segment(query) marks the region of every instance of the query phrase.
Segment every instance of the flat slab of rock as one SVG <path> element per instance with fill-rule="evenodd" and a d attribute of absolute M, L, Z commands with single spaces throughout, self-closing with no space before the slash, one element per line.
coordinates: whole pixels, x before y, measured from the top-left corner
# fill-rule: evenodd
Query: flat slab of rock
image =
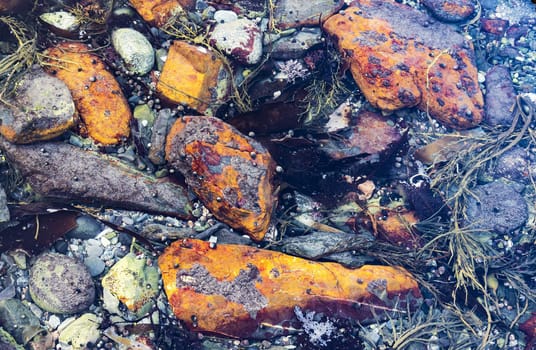
<path fill-rule="evenodd" d="M 218 244 L 214 249 L 205 241 L 188 239 L 174 242 L 159 258 L 159 266 L 162 272 L 163 286 L 174 313 L 190 330 L 214 333 L 241 338 L 268 338 L 290 330 L 301 328 L 294 308 L 322 313 L 330 318 L 347 318 L 364 322 L 374 322 L 388 310 L 405 312 L 418 304 L 421 296 L 417 283 L 407 271 L 399 267 L 377 266 L 366 266 L 356 269 L 348 269 L 336 263 L 325 263 L 315 262 L 272 251 L 246 246 Z"/>
<path fill-rule="evenodd" d="M 181 173 L 192 190 L 215 217 L 232 227 L 248 234 L 255 240 L 262 240 L 268 228 L 275 200 L 272 183 L 275 164 L 267 150 L 258 142 L 242 134 L 232 126 L 215 117 L 199 116 L 186 116 L 177 120 L 168 134 L 166 145 L 166 158 L 172 167 Z"/>
<path fill-rule="evenodd" d="M 57 78 L 46 74 L 40 67 L 35 67 L 27 72 L 15 91 L 14 96 L 4 104 L 0 103 L 0 134 L 12 142 L 17 143 L 30 143 L 38 141 L 51 139 L 60 135 L 75 125 L 76 109 L 70 91 L 64 82 Z"/>
<path fill-rule="evenodd" d="M 94 140 L 103 144 L 115 144 L 130 136 L 130 122 L 132 114 L 120 86 L 111 73 L 107 71 L 103 62 L 97 55 L 93 54 L 87 45 L 77 42 L 64 42 L 46 50 L 47 60 L 46 71 L 62 80 L 68 87 L 73 97 L 76 108 L 87 130 L 87 134 Z"/>
<path fill-rule="evenodd" d="M 344 1 L 340 0 L 311 0 L 305 3 L 301 0 L 278 0 L 273 3 L 275 3 L 275 7 L 273 15 L 277 29 L 285 29 L 306 26 L 317 26 L 333 14 L 342 8 Z"/>
<path fill-rule="evenodd" d="M 159 180 L 133 169 L 116 159 L 93 152 L 84 150 L 66 143 L 55 142 L 27 145 L 14 145 L 4 139 L 0 138 L 0 145 L 11 164 L 18 170 L 36 193 L 44 198 L 64 202 L 79 202 L 102 206 L 114 207 L 151 212 L 186 218 L 190 216 L 190 205 L 186 191 L 183 187 L 165 180 Z"/>
<path fill-rule="evenodd" d="M 353 76 L 368 101 L 374 106 L 386 111 L 393 111 L 401 108 L 416 106 L 444 124 L 455 129 L 469 128 L 479 124 L 483 116 L 483 97 L 477 81 L 477 69 L 474 63 L 473 45 L 447 25 L 439 23 L 427 15 L 409 7 L 390 0 L 356 0 L 343 12 L 330 17 L 324 24 L 324 29 L 337 41 L 339 50 L 347 59 Z"/>
<path fill-rule="evenodd" d="M 167 58 L 165 62 L 156 88 L 161 97 L 171 103 L 182 104 L 203 113 L 207 112 L 208 109 L 213 110 L 229 98 L 230 88 L 230 80 L 222 61 L 212 52 L 203 47 L 192 45 L 188 43 L 180 41 L 174 41 L 168 52 Z"/>

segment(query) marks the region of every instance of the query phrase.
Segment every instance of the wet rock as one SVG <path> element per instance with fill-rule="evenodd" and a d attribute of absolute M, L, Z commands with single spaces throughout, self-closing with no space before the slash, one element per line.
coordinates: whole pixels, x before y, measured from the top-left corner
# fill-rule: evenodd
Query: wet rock
<path fill-rule="evenodd" d="M 202 47 L 196 46 L 180 41 L 174 41 L 170 49 L 156 88 L 161 97 L 171 103 L 182 104 L 203 113 L 210 113 L 229 98 L 230 88 L 230 78 L 222 62 L 215 54 Z"/>
<path fill-rule="evenodd" d="M 497 65 L 488 70 L 486 76 L 485 115 L 484 122 L 491 126 L 503 126 L 508 127 L 512 124 L 514 116 L 512 108 L 516 102 L 516 92 L 511 78 L 509 69 L 505 66 Z"/>
<path fill-rule="evenodd" d="M 210 43 L 221 51 L 234 58 L 237 62 L 248 65 L 255 64 L 259 62 L 262 56 L 262 34 L 260 29 L 255 22 L 246 18 L 242 18 L 234 21 L 228 22 L 218 23 L 214 29 L 210 36 Z"/>
<path fill-rule="evenodd" d="M 32 1 L 28 0 L 4 0 L 0 1 L 0 14 L 15 13 L 19 13 L 31 7 Z"/>
<path fill-rule="evenodd" d="M 74 37 L 78 36 L 78 31 L 80 24 L 79 19 L 73 14 L 69 12 L 63 11 L 58 11 L 54 12 L 49 12 L 41 14 L 39 17 L 42 21 L 48 25 L 49 29 L 56 34 L 62 36 L 70 37 Z"/>
<path fill-rule="evenodd" d="M 481 29 L 485 32 L 496 35 L 502 35 L 508 27 L 510 23 L 506 20 L 500 19 L 482 18 L 480 21 L 481 25 Z"/>
<path fill-rule="evenodd" d="M 391 0 L 361 0 L 353 2 L 354 6 L 347 8 L 344 12 L 330 17 L 324 24 L 324 29 L 337 41 L 339 50 L 348 61 L 353 76 L 368 101 L 374 106 L 386 111 L 393 111 L 401 108 L 416 106 L 447 126 L 457 129 L 469 128 L 479 124 L 483 116 L 483 98 L 477 80 L 477 69 L 473 62 L 474 54 L 471 42 L 466 41 L 464 37 L 447 25 L 439 23 L 421 12 Z"/>
<path fill-rule="evenodd" d="M 174 313 L 190 330 L 214 333 L 235 337 L 268 338 L 299 327 L 294 311 L 294 307 L 322 313 L 329 317 L 348 318 L 362 322 L 374 322 L 387 309 L 405 310 L 417 306 L 421 297 L 417 282 L 402 268 L 379 266 L 364 266 L 358 269 L 348 269 L 336 263 L 320 263 L 294 257 L 277 252 L 259 249 L 255 247 L 219 244 L 213 250 L 208 242 L 187 239 L 174 242 L 159 258 L 159 265 L 162 272 L 164 289 Z"/>
<path fill-rule="evenodd" d="M 153 47 L 146 37 L 136 30 L 129 28 L 120 28 L 112 32 L 112 43 L 114 48 L 124 61 L 128 70 L 139 75 L 143 75 L 151 71 L 154 65 L 155 59 L 155 55 Z"/>
<path fill-rule="evenodd" d="M 84 264 L 70 257 L 64 255 L 51 253 L 45 253 L 37 258 L 30 270 L 29 285 L 29 291 L 32 298 L 35 303 L 44 310 L 54 313 L 65 314 L 76 313 L 87 309 L 93 302 L 95 298 L 95 287 L 92 278 Z"/>
<path fill-rule="evenodd" d="M 94 314 L 86 313 L 66 325 L 66 327 L 60 331 L 59 340 L 60 344 L 64 347 L 70 346 L 72 350 L 79 350 L 88 349 L 90 345 L 95 344 L 98 340 L 100 336 L 99 328 L 102 321 L 102 319 Z"/>
<path fill-rule="evenodd" d="M 447 22 L 458 22 L 466 20 L 470 18 L 475 13 L 476 7 L 476 3 L 470 0 L 424 0 L 423 5 L 437 18 L 442 21 Z"/>
<path fill-rule="evenodd" d="M 148 157 L 154 165 L 161 165 L 165 163 L 165 144 L 167 135 L 172 126 L 175 122 L 177 118 L 173 116 L 170 109 L 163 109 L 158 112 L 152 129 L 151 140 L 151 145 L 149 151 Z"/>
<path fill-rule="evenodd" d="M 237 16 L 236 12 L 228 10 L 219 10 L 214 13 L 214 17 L 213 18 L 215 22 L 219 24 L 228 23 L 238 20 L 238 16 Z"/>
<path fill-rule="evenodd" d="M 93 256 L 90 256 L 84 259 L 84 263 L 88 269 L 89 272 L 92 277 L 95 277 L 99 275 L 104 272 L 106 266 L 103 260 L 97 257 Z"/>
<path fill-rule="evenodd" d="M 251 0 L 234 0 L 236 1 L 222 2 L 212 2 L 211 5 L 215 7 L 220 11 L 224 11 L 227 9 L 231 9 L 234 13 L 253 19 L 264 17 L 267 11 L 267 7 L 265 1 Z"/>
<path fill-rule="evenodd" d="M 270 56 L 275 59 L 283 60 L 296 59 L 302 57 L 310 49 L 322 43 L 322 34 L 320 28 L 303 28 L 292 35 L 282 37 L 274 42 L 271 46 Z"/>
<path fill-rule="evenodd" d="M 524 148 L 516 146 L 502 154 L 496 161 L 495 170 L 495 177 L 503 177 L 507 179 L 526 183 L 530 181 L 529 175 L 533 170 L 529 162 L 529 157 L 526 150 Z"/>
<path fill-rule="evenodd" d="M 8 222 L 10 219 L 10 214 L 9 209 L 7 205 L 7 197 L 4 188 L 0 184 L 0 224 L 3 223 Z"/>
<path fill-rule="evenodd" d="M 476 230 L 478 235 L 486 236 L 488 231 L 493 231 L 499 234 L 508 234 L 522 226 L 526 221 L 528 217 L 528 207 L 526 202 L 522 195 L 514 189 L 514 187 L 501 181 L 495 181 L 487 184 L 477 186 L 470 190 L 474 196 L 471 196 L 467 202 L 466 217 L 467 220 L 466 225 L 472 230 Z"/>
<path fill-rule="evenodd" d="M 8 100 L 6 104 L 0 103 L 0 133 L 11 142 L 20 143 L 30 143 L 42 140 L 48 140 L 60 135 L 75 125 L 76 109 L 70 91 L 60 79 L 50 76 L 37 66 L 27 72 L 17 88 L 12 98 Z"/>
<path fill-rule="evenodd" d="M 26 344 L 35 336 L 43 330 L 40 325 L 39 318 L 25 305 L 18 299 L 5 299 L 0 301 L 0 323 L 5 330 L 20 344 Z"/>
<path fill-rule="evenodd" d="M 105 144 L 116 144 L 129 136 L 130 130 L 131 111 L 119 85 L 111 73 L 107 71 L 103 62 L 97 55 L 91 53 L 92 49 L 83 43 L 75 42 L 64 42 L 46 50 L 47 64 L 45 68 L 47 72 L 58 77 L 67 85 L 73 97 L 77 109 L 90 137 L 96 141 Z"/>
<path fill-rule="evenodd" d="M 144 20 L 150 24 L 160 27 L 164 26 L 174 15 L 180 13 L 185 9 L 192 8 L 194 4 L 194 0 L 154 0 L 150 1 L 140 0 L 129 0 L 129 2 L 136 10 Z"/>
<path fill-rule="evenodd" d="M 93 238 L 99 233 L 103 230 L 103 225 L 93 218 L 89 216 L 85 215 L 81 215 L 76 218 L 76 222 L 77 226 L 66 234 L 66 238 L 76 238 L 85 240 Z"/>
<path fill-rule="evenodd" d="M 275 200 L 273 193 L 272 180 L 275 165 L 270 155 L 260 143 L 242 134 L 233 127 L 214 117 L 200 116 L 188 116 L 178 119 L 173 126 L 167 138 L 166 147 L 166 158 L 170 165 L 182 173 L 191 189 L 216 218 L 234 228 L 244 232 L 257 241 L 263 238 L 269 225 Z"/>
<path fill-rule="evenodd" d="M 104 293 L 105 306 L 111 313 L 122 314 L 119 310 L 119 302 L 126 306 L 128 310 L 135 314 L 134 319 L 141 317 L 148 313 L 151 309 L 154 299 L 159 291 L 158 285 L 160 276 L 156 267 L 148 264 L 147 259 L 137 257 L 131 253 L 125 256 L 114 265 L 111 268 L 102 280 L 103 293 Z"/>
<path fill-rule="evenodd" d="M 297 0 L 277 0 L 273 15 L 276 27 L 279 29 L 285 29 L 306 26 L 316 26 L 321 23 L 333 14 L 341 9 L 345 2 L 341 0 L 312 0 L 307 2 L 305 7 L 303 1 Z"/>
<path fill-rule="evenodd" d="M 164 179 L 157 179 L 129 167 L 116 159 L 64 143 L 53 143 L 26 145 L 14 145 L 0 138 L 0 146 L 13 166 L 19 170 L 21 174 L 36 193 L 45 199 L 50 199 L 69 203 L 75 201 L 101 206 L 107 206 L 158 213 L 186 218 L 190 216 L 190 205 L 186 191 L 183 187 Z"/>
<path fill-rule="evenodd" d="M 383 210 L 375 215 L 376 224 L 377 228 L 375 233 L 379 239 L 390 243 L 394 245 L 404 247 L 410 249 L 416 249 L 421 247 L 420 238 L 413 228 L 415 224 L 419 221 L 415 213 L 415 212 L 407 210 Z"/>

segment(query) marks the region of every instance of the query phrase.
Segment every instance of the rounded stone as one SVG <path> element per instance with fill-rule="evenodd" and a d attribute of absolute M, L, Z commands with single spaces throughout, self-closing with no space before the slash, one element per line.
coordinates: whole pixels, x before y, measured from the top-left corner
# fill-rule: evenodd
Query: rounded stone
<path fill-rule="evenodd" d="M 95 298 L 95 287 L 89 271 L 84 264 L 70 257 L 60 254 L 46 253 L 39 256 L 30 270 L 29 287 L 30 294 L 34 302 L 40 307 L 45 310 L 53 313 L 66 314 L 76 313 L 87 309 L 93 302 Z"/>
<path fill-rule="evenodd" d="M 144 35 L 134 29 L 128 28 L 122 28 L 115 30 L 112 34 L 112 44 L 114 48 L 124 61 L 128 70 L 137 74 L 143 75 L 149 72 L 153 68 L 155 60 L 154 57 L 155 56 L 153 47 Z"/>

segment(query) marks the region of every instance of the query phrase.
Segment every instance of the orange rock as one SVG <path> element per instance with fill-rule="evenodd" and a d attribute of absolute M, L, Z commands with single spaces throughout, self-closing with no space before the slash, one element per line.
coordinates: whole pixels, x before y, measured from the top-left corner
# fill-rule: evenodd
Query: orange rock
<path fill-rule="evenodd" d="M 130 3 L 145 21 L 160 27 L 164 26 L 172 16 L 182 11 L 184 6 L 186 10 L 194 7 L 196 1 L 190 0 L 129 0 Z"/>
<path fill-rule="evenodd" d="M 184 176 L 188 185 L 215 217 L 234 228 L 245 232 L 255 240 L 262 240 L 268 228 L 275 200 L 273 193 L 272 180 L 275 165 L 270 155 L 260 143 L 239 133 L 235 128 L 215 117 L 199 116 L 186 116 L 177 120 L 168 134 L 166 145 L 166 158 L 172 167 L 180 171 Z"/>
<path fill-rule="evenodd" d="M 474 55 L 472 44 L 461 35 L 448 26 L 433 20 L 428 16 L 405 5 L 399 4 L 391 0 L 356 0 L 344 12 L 330 17 L 324 24 L 324 29 L 337 40 L 339 49 L 345 56 L 349 63 L 354 78 L 365 96 L 373 106 L 390 112 L 401 108 L 417 106 L 447 126 L 458 129 L 469 128 L 479 124 L 483 116 L 483 97 L 477 81 L 477 69 L 473 62 Z"/>
<path fill-rule="evenodd" d="M 131 111 L 119 85 L 111 73 L 106 70 L 104 64 L 98 56 L 92 53 L 90 48 L 86 44 L 75 42 L 64 42 L 46 50 L 45 54 L 48 58 L 44 67 L 47 72 L 56 76 L 64 82 L 71 92 L 77 109 L 90 137 L 96 141 L 105 144 L 115 144 L 129 137 L 130 129 Z"/>
<path fill-rule="evenodd" d="M 219 244 L 213 250 L 208 242 L 191 239 L 173 242 L 159 258 L 159 266 L 162 272 L 163 285 L 174 314 L 192 330 L 221 334 L 234 337 L 267 338 L 289 331 L 289 327 L 300 328 L 295 315 L 295 306 L 306 311 L 319 312 L 333 318 L 349 318 L 363 322 L 370 322 L 382 317 L 387 312 L 405 311 L 408 304 L 414 307 L 422 296 L 417 283 L 404 268 L 383 266 L 366 266 L 353 270 L 336 263 L 325 263 L 315 262 L 277 252 L 246 246 Z"/>
<path fill-rule="evenodd" d="M 167 58 L 162 70 L 156 89 L 162 98 L 172 103 L 183 104 L 202 113 L 217 107 L 229 97 L 230 89 L 230 80 L 222 61 L 216 57 L 214 53 L 209 51 L 203 47 L 195 46 L 185 42 L 179 41 L 175 41 L 169 50 Z"/>
<path fill-rule="evenodd" d="M 404 210 L 402 211 L 388 210 L 387 212 L 382 210 L 375 216 L 376 234 L 381 240 L 386 241 L 392 244 L 409 248 L 416 248 L 420 247 L 419 237 L 412 227 L 418 222 L 418 219 L 413 211 Z"/>

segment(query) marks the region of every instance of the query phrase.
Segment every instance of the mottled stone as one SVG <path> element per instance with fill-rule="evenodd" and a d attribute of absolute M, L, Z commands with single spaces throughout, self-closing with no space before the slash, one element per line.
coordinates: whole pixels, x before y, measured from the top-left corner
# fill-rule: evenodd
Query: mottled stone
<path fill-rule="evenodd" d="M 152 129 L 151 140 L 151 145 L 149 151 L 148 157 L 154 165 L 163 165 L 165 162 L 165 148 L 166 138 L 169 131 L 177 118 L 173 116 L 170 109 L 163 109 L 158 112 Z"/>
<path fill-rule="evenodd" d="M 47 12 L 40 15 L 39 18 L 45 23 L 46 23 L 51 31 L 61 36 L 73 37 L 78 36 L 78 31 L 80 24 L 79 19 L 73 14 L 69 12 L 63 11 L 58 11 L 54 12 Z"/>
<path fill-rule="evenodd" d="M 60 135 L 75 125 L 76 110 L 71 94 L 66 84 L 59 79 L 48 75 L 40 67 L 35 67 L 26 73 L 13 95 L 5 104 L 0 102 L 0 134 L 13 143 L 31 143 L 37 141 L 51 139 Z"/>
<path fill-rule="evenodd" d="M 501 35 L 505 32 L 509 25 L 509 23 L 507 20 L 499 19 L 482 18 L 480 21 L 481 29 L 485 32 L 496 35 Z"/>
<path fill-rule="evenodd" d="M 258 63 L 262 56 L 262 34 L 258 25 L 253 21 L 246 18 L 242 18 L 234 21 L 228 22 L 218 23 L 211 34 L 210 39 L 210 43 L 226 54 L 231 56 L 240 63 L 249 65 Z"/>
<path fill-rule="evenodd" d="M 143 75 L 151 71 L 154 65 L 155 59 L 154 49 L 151 44 L 143 34 L 131 28 L 120 28 L 112 32 L 112 43 L 114 48 L 124 61 L 128 70 L 139 75 Z"/>
<path fill-rule="evenodd" d="M 486 87 L 485 104 L 485 113 L 484 122 L 491 126 L 503 126 L 508 127 L 512 124 L 514 116 L 512 109 L 516 102 L 516 93 L 509 70 L 506 66 L 497 65 L 488 70 L 485 83 Z"/>
<path fill-rule="evenodd" d="M 35 303 L 43 309 L 52 313 L 69 314 L 79 312 L 88 308 L 93 302 L 95 298 L 95 287 L 92 278 L 84 264 L 66 255 L 50 253 L 46 253 L 38 257 L 30 270 L 29 285 L 30 294 Z"/>
<path fill-rule="evenodd" d="M 469 0 L 423 0 L 422 2 L 427 9 L 437 18 L 445 22 L 458 22 L 466 20 L 474 14 L 476 9 L 476 2 Z"/>
<path fill-rule="evenodd" d="M 277 0 L 275 3 L 275 7 L 273 15 L 276 27 L 280 29 L 285 29 L 306 26 L 316 26 L 324 21 L 333 14 L 341 9 L 344 4 L 344 0 L 310 0 L 305 3 L 301 0 Z"/>
<path fill-rule="evenodd" d="M 401 108 L 416 106 L 447 126 L 458 129 L 469 128 L 479 124 L 483 116 L 483 98 L 478 84 L 472 44 L 448 25 L 439 23 L 428 16 L 410 7 L 391 0 L 357 0 L 342 13 L 330 17 L 324 24 L 324 29 L 337 41 L 339 50 L 349 63 L 352 74 L 364 95 L 372 105 L 386 111 L 393 111 Z"/>
<path fill-rule="evenodd" d="M 94 314 L 86 313 L 71 322 L 59 332 L 59 342 L 65 347 L 69 346 L 73 350 L 77 350 L 88 349 L 91 344 L 95 344 L 100 337 L 100 333 L 99 329 L 102 319 Z"/>

